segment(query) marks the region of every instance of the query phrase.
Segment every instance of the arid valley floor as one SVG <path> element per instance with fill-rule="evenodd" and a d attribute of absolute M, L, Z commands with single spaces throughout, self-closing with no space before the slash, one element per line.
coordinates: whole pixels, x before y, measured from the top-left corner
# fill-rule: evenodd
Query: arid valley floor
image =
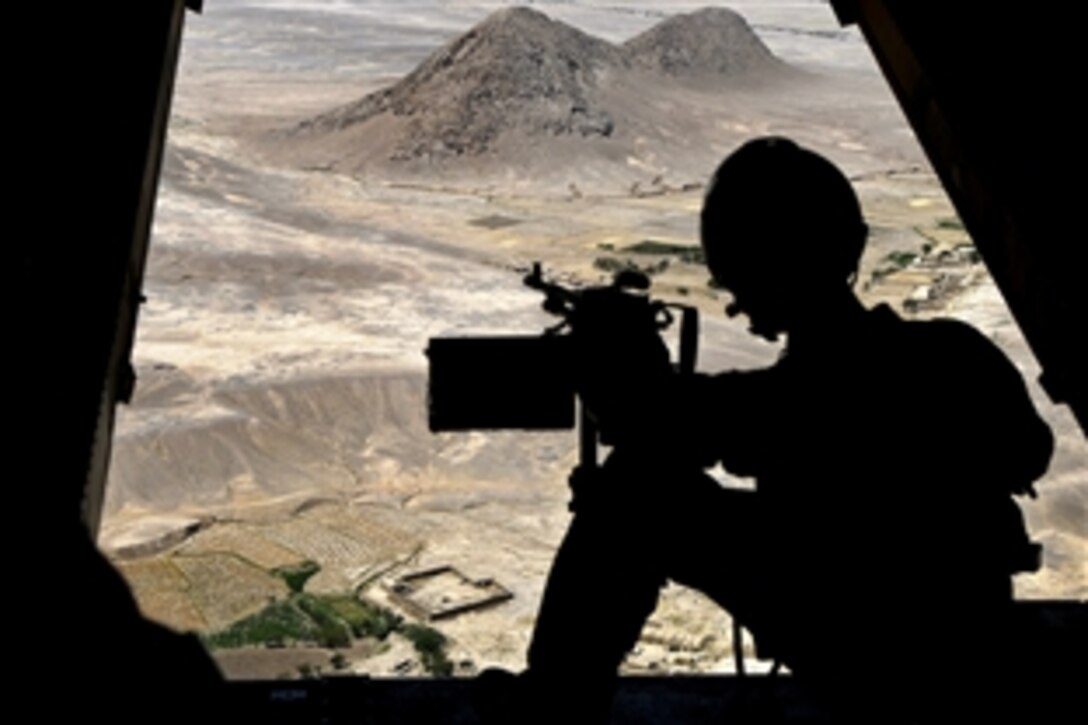
<path fill-rule="evenodd" d="M 490 15 L 506 3 L 210 0 L 203 15 L 188 18 L 160 190 L 135 356 L 139 381 L 134 402 L 120 414 L 100 544 L 130 582 L 145 614 L 171 626 L 211 635 L 292 596 L 291 571 L 316 562 L 304 592 L 331 597 L 356 593 L 380 606 L 391 606 L 384 584 L 406 572 L 451 565 L 471 578 L 492 579 L 514 595 L 503 603 L 432 623 L 446 638 L 455 673 L 521 665 L 549 563 L 568 520 L 566 477 L 577 456 L 575 432 L 433 434 L 427 429 L 426 346 L 431 336 L 537 332 L 552 322 L 520 277 L 533 260 L 567 283 L 597 283 L 616 264 L 655 267 L 653 294 L 698 306 L 704 315 L 699 366 L 708 371 L 771 364 L 778 351 L 721 314 L 729 296 L 709 286 L 706 268 L 683 252 L 698 246 L 698 213 L 707 179 L 723 155 L 749 136 L 772 133 L 791 136 L 836 160 L 856 184 L 872 233 L 857 287 L 866 304 L 889 303 L 906 315 L 959 317 L 985 331 L 1019 366 L 1059 442 L 1050 472 L 1037 486 L 1041 497 L 1024 503 L 1032 534 L 1046 549 L 1045 568 L 1016 582 L 1020 597 L 1088 597 L 1088 468 L 1085 444 L 1069 412 L 1051 404 L 1035 383 L 1039 370 L 856 31 L 840 29 L 825 3 L 731 2 L 780 61 L 755 70 L 705 69 L 696 53 L 682 70 L 652 68 L 623 42 L 700 3 L 537 2 L 531 6 L 553 20 L 521 13 Z M 477 43 L 501 65 L 506 53 L 588 53 L 583 70 L 547 86 L 560 100 L 521 111 L 507 104 L 473 139 L 443 136 L 443 108 L 460 108 L 457 84 L 435 82 L 450 98 L 395 101 L 418 111 L 379 111 L 355 132 L 339 120 L 363 96 L 394 84 L 475 25 Z M 733 665 L 729 617 L 696 592 L 669 588 L 628 664 L 631 671 L 725 671 Z M 380 642 L 360 636 L 338 654 L 319 646 L 219 647 L 216 657 L 229 677 L 268 677 L 341 669 L 383 675 L 420 674 L 424 667 L 408 638 L 395 634 Z M 536 127 L 533 115 L 569 102 L 574 93 L 577 125 Z M 873 394 L 873 406 L 909 406 L 890 383 Z M 902 449 L 941 444 L 920 431 Z M 679 37 L 691 48 L 708 41 L 688 27 Z M 468 69 L 457 83 L 480 80 Z M 590 42 L 567 27 L 604 40 Z"/>

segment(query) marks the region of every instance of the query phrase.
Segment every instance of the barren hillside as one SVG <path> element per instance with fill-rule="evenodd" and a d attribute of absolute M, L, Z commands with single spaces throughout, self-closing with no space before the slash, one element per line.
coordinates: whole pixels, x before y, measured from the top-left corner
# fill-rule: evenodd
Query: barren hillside
<path fill-rule="evenodd" d="M 690 114 L 674 112 L 678 104 L 689 104 L 691 91 L 728 95 L 729 88 L 760 89 L 773 87 L 791 77 L 788 65 L 774 57 L 739 14 L 717 7 L 672 17 L 621 45 L 611 44 L 528 7 L 501 9 L 435 53 L 399 82 L 341 107 L 304 119 L 277 136 L 273 156 L 301 165 L 357 174 L 379 170 L 416 173 L 427 170 L 490 171 L 512 168 L 547 168 L 551 160 L 610 163 L 621 168 L 640 162 L 646 137 L 653 136 L 655 153 L 682 146 L 677 139 L 691 139 L 692 129 L 679 120 Z M 547 147 L 545 154 L 533 155 L 536 146 Z"/>
<path fill-rule="evenodd" d="M 706 8 L 694 12 L 670 17 L 622 45 L 625 60 L 633 67 L 666 74 L 673 77 L 710 76 L 738 77 L 754 74 L 762 75 L 787 69 L 786 64 L 776 58 L 739 13 L 725 8 Z"/>

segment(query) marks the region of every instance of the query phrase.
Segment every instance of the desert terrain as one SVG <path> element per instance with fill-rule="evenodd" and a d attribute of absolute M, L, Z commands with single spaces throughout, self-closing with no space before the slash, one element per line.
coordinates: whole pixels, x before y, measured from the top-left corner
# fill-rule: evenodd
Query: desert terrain
<path fill-rule="evenodd" d="M 497 604 L 426 623 L 444 636 L 448 671 L 468 675 L 487 665 L 521 666 L 548 566 L 568 520 L 566 477 L 578 454 L 574 431 L 431 433 L 427 425 L 427 340 L 434 336 L 535 333 L 554 323 L 520 279 L 534 260 L 564 284 L 595 284 L 623 265 L 653 270 L 654 295 L 696 306 L 703 312 L 699 367 L 708 371 L 769 365 L 780 351 L 721 314 L 729 295 L 714 289 L 696 253 L 703 186 L 722 157 L 745 139 L 762 134 L 785 134 L 829 156 L 852 176 L 872 231 L 857 288 L 867 304 L 888 303 L 910 316 L 954 315 L 982 329 L 1017 363 L 1058 443 L 1038 500 L 1023 502 L 1033 537 L 1045 545 L 1045 568 L 1016 582 L 1020 597 L 1088 598 L 1088 477 L 1085 444 L 1069 412 L 1050 403 L 1035 382 L 1039 370 L 857 32 L 840 28 L 824 2 L 732 2 L 748 23 L 703 3 L 538 2 L 511 11 L 512 2 L 211 0 L 201 16 L 189 15 L 167 144 L 135 355 L 139 379 L 134 402 L 120 412 L 100 545 L 127 578 L 145 614 L 172 627 L 205 634 L 227 676 L 272 678 L 342 670 L 390 676 L 434 671 L 410 616 L 389 599 L 390 583 L 411 572 L 451 566 L 470 580 L 491 580 L 513 595 Z M 627 665 L 632 672 L 726 671 L 733 666 L 729 617 L 696 592 L 670 586 Z M 295 617 L 332 607 L 353 631 L 344 647 L 277 634 L 258 646 L 236 626 L 275 606 Z M 376 637 L 368 616 L 392 610 L 410 623 Z M 872 405 L 910 406 L 889 386 Z M 375 608 L 356 611 L 351 597 Z"/>

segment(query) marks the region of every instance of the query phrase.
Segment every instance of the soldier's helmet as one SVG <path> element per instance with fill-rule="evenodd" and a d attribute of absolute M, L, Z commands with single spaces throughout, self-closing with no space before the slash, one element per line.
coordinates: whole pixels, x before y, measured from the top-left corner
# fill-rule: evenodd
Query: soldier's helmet
<path fill-rule="evenodd" d="M 868 232 L 856 193 L 844 173 L 826 158 L 783 137 L 766 137 L 749 141 L 728 156 L 717 169 L 705 199 L 701 220 L 701 238 L 709 267 L 717 282 L 731 290 L 738 284 L 749 286 L 774 278 L 778 287 L 808 288 L 853 281 Z"/>

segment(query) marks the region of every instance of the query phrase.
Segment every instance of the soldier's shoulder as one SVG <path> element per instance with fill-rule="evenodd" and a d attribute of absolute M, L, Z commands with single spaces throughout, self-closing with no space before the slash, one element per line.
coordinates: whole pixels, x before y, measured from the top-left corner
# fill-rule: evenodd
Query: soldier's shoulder
<path fill-rule="evenodd" d="M 959 355 L 1004 360 L 1005 356 L 998 346 L 977 328 L 961 320 L 949 317 L 942 317 L 923 319 L 904 319 L 884 304 L 871 309 L 870 314 L 876 326 L 883 328 L 891 334 L 901 336 L 910 344 L 924 348 L 941 349 Z"/>

